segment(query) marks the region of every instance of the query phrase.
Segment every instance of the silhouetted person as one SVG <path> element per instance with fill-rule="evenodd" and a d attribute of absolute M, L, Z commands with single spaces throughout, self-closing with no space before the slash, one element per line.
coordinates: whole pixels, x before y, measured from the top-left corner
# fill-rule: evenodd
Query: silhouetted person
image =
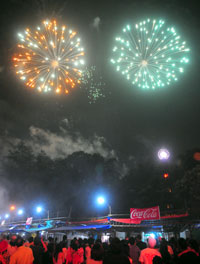
<path fill-rule="evenodd" d="M 63 264 L 64 262 L 64 256 L 61 245 L 59 243 L 58 245 L 57 243 L 55 252 L 54 257 L 54 263 L 57 264 Z"/>
<path fill-rule="evenodd" d="M 164 264 L 164 263 L 161 257 L 157 256 L 156 255 L 153 259 L 153 264 Z"/>
<path fill-rule="evenodd" d="M 166 264 L 170 264 L 171 262 L 171 256 L 168 250 L 168 246 L 166 241 L 164 240 L 163 240 L 160 245 L 160 252 L 164 263 Z"/>
<path fill-rule="evenodd" d="M 136 240 L 136 244 L 139 249 L 142 250 L 146 248 L 147 248 L 147 247 L 146 243 L 141 240 L 141 235 L 137 235 Z"/>
<path fill-rule="evenodd" d="M 181 251 L 178 255 L 178 263 L 181 264 L 195 264 L 199 263 L 199 259 L 196 253 L 192 250 L 189 248 L 188 247 L 186 240 L 182 238 L 181 237 L 178 241 L 179 246 Z"/>
<path fill-rule="evenodd" d="M 130 244 L 129 248 L 130 248 L 129 250 L 130 256 L 134 264 L 139 264 L 140 249 L 139 248 L 136 244 L 136 242 L 135 238 L 131 237 L 129 240 L 129 244 Z"/>
<path fill-rule="evenodd" d="M 104 251 L 102 245 L 99 243 L 95 243 L 91 251 L 91 258 L 87 260 L 86 264 L 102 264 L 103 262 Z"/>
<path fill-rule="evenodd" d="M 190 239 L 188 245 L 189 243 L 189 247 L 193 252 L 194 250 L 194 254 L 195 252 L 198 257 L 199 255 L 199 246 L 196 240 L 192 239 Z"/>
<path fill-rule="evenodd" d="M 118 238 L 114 238 L 111 243 L 110 246 L 110 250 L 105 258 L 104 257 L 103 264 L 130 264 L 129 258 L 124 254 L 122 250 L 122 246 L 119 239 Z"/>
<path fill-rule="evenodd" d="M 37 264 L 43 264 L 43 259 L 45 250 L 44 249 L 42 245 L 41 240 L 39 237 L 36 237 L 34 240 L 34 245 L 31 245 L 30 248 L 32 249 L 34 258 L 34 262 L 32 263 Z"/>
<path fill-rule="evenodd" d="M 67 246 L 68 242 L 67 244 L 67 236 L 65 235 L 64 234 L 63 239 L 60 243 L 61 247 L 63 248 L 67 248 L 68 244 Z"/>

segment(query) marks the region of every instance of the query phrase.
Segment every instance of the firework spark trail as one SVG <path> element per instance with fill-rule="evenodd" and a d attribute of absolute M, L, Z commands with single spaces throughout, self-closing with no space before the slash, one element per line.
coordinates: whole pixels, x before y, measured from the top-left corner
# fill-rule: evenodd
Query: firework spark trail
<path fill-rule="evenodd" d="M 83 71 L 80 81 L 81 79 L 81 88 L 82 88 L 86 91 L 89 103 L 92 104 L 96 103 L 100 98 L 104 98 L 106 97 L 105 88 L 105 83 L 102 76 L 100 76 L 96 66 L 91 66 L 93 67 L 85 67 L 87 68 Z"/>
<path fill-rule="evenodd" d="M 55 21 L 44 21 L 41 27 L 37 27 L 37 30 L 32 33 L 29 28 L 25 30 L 24 34 L 18 34 L 20 39 L 20 43 L 18 47 L 20 51 L 13 59 L 16 72 L 20 79 L 24 81 L 27 86 L 34 88 L 41 92 L 45 92 L 54 91 L 58 93 L 64 92 L 68 94 L 70 89 L 75 87 L 75 85 L 80 83 L 80 77 L 82 73 L 82 68 L 84 64 L 83 55 L 84 57 L 84 50 L 80 44 L 80 38 L 76 37 L 76 32 L 66 28 L 66 26 L 57 26 L 57 22 Z"/>
<path fill-rule="evenodd" d="M 118 44 L 113 49 L 114 57 L 110 60 L 116 66 L 116 70 L 121 72 L 127 79 L 132 81 L 132 84 L 135 84 L 139 87 L 146 89 L 154 89 L 158 87 L 163 87 L 170 84 L 172 80 L 177 82 L 179 74 L 184 72 L 184 64 L 188 63 L 190 59 L 184 54 L 190 51 L 186 46 L 186 42 L 181 40 L 181 38 L 175 31 L 174 27 L 166 27 L 164 20 L 153 20 L 147 19 L 147 20 L 139 23 L 134 26 L 127 25 L 123 30 L 123 36 L 115 39 Z"/>

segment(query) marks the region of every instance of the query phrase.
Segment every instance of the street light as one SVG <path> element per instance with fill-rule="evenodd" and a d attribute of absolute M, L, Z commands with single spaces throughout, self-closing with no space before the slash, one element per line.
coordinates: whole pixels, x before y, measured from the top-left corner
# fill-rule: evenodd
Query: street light
<path fill-rule="evenodd" d="M 169 159 L 170 155 L 170 153 L 167 149 L 163 148 L 159 150 L 158 153 L 158 158 L 161 160 L 165 161 Z"/>
<path fill-rule="evenodd" d="M 5 219 L 8 219 L 9 218 L 9 214 L 5 214 Z"/>
<path fill-rule="evenodd" d="M 19 209 L 17 213 L 19 216 L 23 215 L 24 212 L 23 209 Z"/>
<path fill-rule="evenodd" d="M 168 173 L 164 173 L 163 175 L 164 179 L 166 179 L 170 176 L 169 175 Z"/>
<path fill-rule="evenodd" d="M 98 198 L 97 196 L 97 203 L 100 205 L 106 204 L 108 206 L 109 212 L 109 216 L 111 216 L 111 206 L 107 203 L 106 202 L 104 197 L 103 196 L 99 196 Z"/>
<path fill-rule="evenodd" d="M 15 205 L 11 205 L 10 207 L 10 211 L 14 211 L 16 208 L 16 206 Z"/>
<path fill-rule="evenodd" d="M 36 209 L 37 214 L 38 213 L 41 213 L 43 209 L 41 206 L 38 206 Z"/>
<path fill-rule="evenodd" d="M 46 210 L 40 206 L 39 205 L 36 209 L 37 214 L 38 213 L 41 213 L 43 210 L 47 212 L 47 216 L 49 221 L 49 210 Z"/>
<path fill-rule="evenodd" d="M 100 204 L 101 205 L 105 203 L 105 201 L 104 197 L 98 197 L 97 200 L 98 204 Z"/>

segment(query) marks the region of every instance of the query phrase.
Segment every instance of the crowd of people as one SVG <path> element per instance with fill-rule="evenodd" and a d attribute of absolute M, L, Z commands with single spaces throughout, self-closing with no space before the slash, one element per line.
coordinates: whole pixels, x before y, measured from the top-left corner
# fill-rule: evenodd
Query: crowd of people
<path fill-rule="evenodd" d="M 169 242 L 161 238 L 157 240 L 152 237 L 148 238 L 147 244 L 141 240 L 141 236 L 139 235 L 135 238 L 131 237 L 121 241 L 117 238 L 110 238 L 109 243 L 102 243 L 100 239 L 94 240 L 93 238 L 85 239 L 84 240 L 75 238 L 68 244 L 67 236 L 63 236 L 63 240 L 59 243 L 51 237 L 48 238 L 48 241 L 44 241 L 42 237 L 36 236 L 35 238 L 31 237 L 26 241 L 21 237 L 13 235 L 11 238 L 3 236 L 0 240 L 0 264 L 187 264 L 195 264 L 200 263 L 200 256 L 199 258 L 200 248 L 196 240 L 190 239 L 184 240 L 186 239 L 181 238 L 177 240 L 174 238 L 170 239 Z"/>

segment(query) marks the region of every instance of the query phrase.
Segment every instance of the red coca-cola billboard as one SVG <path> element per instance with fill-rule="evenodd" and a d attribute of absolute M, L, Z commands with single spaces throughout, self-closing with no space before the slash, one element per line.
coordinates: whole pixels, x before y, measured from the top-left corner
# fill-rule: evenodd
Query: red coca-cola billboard
<path fill-rule="evenodd" d="M 157 207 L 145 208 L 141 209 L 135 208 L 131 208 L 130 211 L 130 219 L 137 220 L 139 222 L 143 221 L 144 220 L 153 220 L 160 219 L 160 213 L 159 206 L 155 206 Z"/>

